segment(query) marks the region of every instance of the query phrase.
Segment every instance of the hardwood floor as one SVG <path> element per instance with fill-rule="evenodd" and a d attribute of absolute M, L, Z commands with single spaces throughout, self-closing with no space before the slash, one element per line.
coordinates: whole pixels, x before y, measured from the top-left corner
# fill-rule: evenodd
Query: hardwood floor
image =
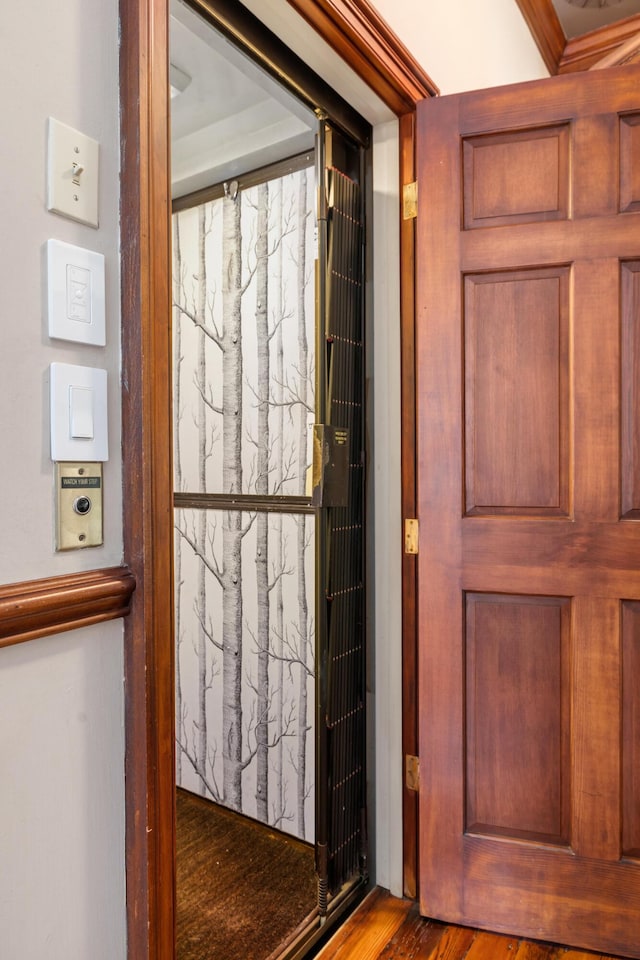
<path fill-rule="evenodd" d="M 614 957 L 481 931 L 420 918 L 415 902 L 395 898 L 381 888 L 375 888 L 352 916 L 317 955 L 316 960 L 619 960 Z"/>

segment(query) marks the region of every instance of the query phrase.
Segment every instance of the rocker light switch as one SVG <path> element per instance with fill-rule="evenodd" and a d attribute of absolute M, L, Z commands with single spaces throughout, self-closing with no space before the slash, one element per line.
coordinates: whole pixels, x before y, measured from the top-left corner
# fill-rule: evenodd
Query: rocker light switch
<path fill-rule="evenodd" d="M 94 439 L 94 392 L 92 388 L 70 386 L 70 435 L 72 439 Z"/>
<path fill-rule="evenodd" d="M 108 460 L 107 413 L 107 370 L 61 363 L 52 363 L 50 367 L 51 437 L 51 458 L 54 462 L 65 461 L 104 461 Z"/>

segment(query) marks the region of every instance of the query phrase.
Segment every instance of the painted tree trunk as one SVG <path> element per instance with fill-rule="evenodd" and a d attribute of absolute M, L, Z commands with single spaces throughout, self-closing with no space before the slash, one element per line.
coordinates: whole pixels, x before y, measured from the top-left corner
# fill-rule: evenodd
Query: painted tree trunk
<path fill-rule="evenodd" d="M 269 396 L 270 374 L 270 342 L 268 325 L 268 242 L 269 198 L 268 185 L 265 181 L 257 187 L 256 285 L 257 380 L 258 420 L 256 493 L 263 496 L 269 494 Z M 268 822 L 268 761 L 269 687 L 269 591 L 268 514 L 259 511 L 257 519 L 256 563 L 257 613 L 257 696 L 256 719 L 257 774 L 256 783 L 256 814 L 259 821 Z"/>
<path fill-rule="evenodd" d="M 207 772 L 206 768 L 208 743 L 207 726 L 207 640 L 206 632 L 207 612 L 206 573 L 205 563 L 201 559 L 199 566 L 197 604 L 199 617 L 201 625 L 198 638 L 198 743 L 197 756 L 201 780 L 201 792 L 204 797 L 207 792 L 206 786 Z M 207 389 L 206 352 L 206 339 L 204 330 L 200 329 L 198 335 L 198 358 L 197 379 L 200 396 L 198 407 L 199 453 L 199 492 L 206 492 L 207 430 L 207 407 L 204 399 Z M 203 204 L 199 210 L 198 237 L 198 255 L 199 259 L 197 316 L 198 322 L 204 326 L 206 322 L 207 285 L 206 266 L 206 208 Z M 207 522 L 206 511 L 201 511 L 199 522 L 198 543 L 201 556 L 205 557 L 207 542 Z"/>
<path fill-rule="evenodd" d="M 183 713 L 181 667 L 181 646 L 182 642 L 181 625 L 181 593 L 183 584 L 181 568 L 182 560 L 182 538 L 176 530 L 174 561 L 175 607 L 175 727 L 177 739 L 180 743 L 183 733 Z M 175 488 L 180 491 L 182 487 L 180 445 L 181 393 L 181 365 L 183 359 L 181 341 L 181 320 L 178 315 L 174 324 L 173 362 L 174 366 L 174 445 L 175 469 Z M 174 234 L 173 240 L 174 258 L 174 298 L 179 310 L 182 299 L 182 263 L 180 243 L 180 223 L 178 215 L 173 217 Z M 182 751 L 179 747 L 176 752 L 176 782 L 181 785 L 182 777 Z"/>
<path fill-rule="evenodd" d="M 230 510 L 225 512 L 223 531 L 223 693 L 222 715 L 223 792 L 224 802 L 233 809 L 242 810 L 242 753 L 243 749 L 241 692 L 242 670 L 242 573 L 241 550 L 243 533 L 241 512 Z M 242 435 L 242 340 L 241 317 L 242 282 L 241 233 L 241 193 L 234 198 L 225 195 L 223 202 L 223 266 L 222 289 L 223 313 L 223 489 L 226 494 L 242 493 L 241 439 Z"/>
<path fill-rule="evenodd" d="M 275 779 L 276 793 L 274 804 L 273 824 L 279 827 L 285 815 L 283 766 L 284 730 L 284 673 L 283 650 L 284 621 L 283 579 L 281 575 L 276 582 L 275 606 L 274 647 L 276 671 L 276 685 L 274 709 L 276 727 L 275 764 L 276 775 Z M 275 439 L 275 466 L 274 485 L 276 490 L 280 491 L 284 475 L 284 350 L 282 333 L 284 310 L 283 285 L 283 247 L 280 243 L 277 252 L 276 276 L 280 279 L 276 287 L 276 303 L 275 316 L 277 325 L 276 336 L 276 366 L 275 384 L 277 408 L 277 435 Z M 275 566 L 278 571 L 283 571 L 285 566 L 282 516 L 277 514 L 274 521 L 275 533 Z M 275 219 L 280 237 L 283 232 L 282 184 L 277 195 Z"/>
<path fill-rule="evenodd" d="M 301 515 L 298 522 L 297 555 L 299 630 L 300 644 L 298 728 L 297 733 L 297 819 L 299 836 L 304 838 L 306 834 L 305 819 L 306 775 L 306 749 L 308 726 L 308 705 L 307 701 L 308 613 L 305 558 L 306 546 L 306 517 Z M 306 171 L 302 170 L 300 177 L 298 200 L 298 247 L 297 270 L 298 330 L 298 358 L 300 381 L 299 428 L 298 437 L 298 472 L 301 494 L 305 489 L 307 434 L 308 370 L 308 350 L 305 307 L 306 261 L 307 183 Z"/>

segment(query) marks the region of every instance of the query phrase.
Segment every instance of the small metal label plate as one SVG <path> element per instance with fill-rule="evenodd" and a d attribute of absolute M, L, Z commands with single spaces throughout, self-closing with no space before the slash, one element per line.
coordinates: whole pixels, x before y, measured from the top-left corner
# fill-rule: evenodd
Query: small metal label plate
<path fill-rule="evenodd" d="M 56 502 L 57 509 L 56 528 L 56 550 L 60 551 L 101 545 L 103 541 L 102 466 L 102 462 L 84 463 L 59 462 L 55 464 Z"/>

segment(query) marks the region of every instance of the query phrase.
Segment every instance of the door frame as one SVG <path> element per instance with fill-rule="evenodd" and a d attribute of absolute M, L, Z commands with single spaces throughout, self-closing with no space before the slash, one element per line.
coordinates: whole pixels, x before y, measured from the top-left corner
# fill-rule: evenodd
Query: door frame
<path fill-rule="evenodd" d="M 173 538 L 171 422 L 171 266 L 168 71 L 168 10 L 166 0 L 120 0 L 121 206 L 122 413 L 124 554 L 136 582 L 130 615 L 125 622 L 125 780 L 128 955 L 132 960 L 173 960 L 175 867 L 173 598 L 172 593 Z M 414 179 L 415 103 L 439 91 L 367 0 L 288 0 L 293 18 L 299 14 L 399 118 L 400 187 Z M 415 515 L 414 220 L 402 220 L 400 228 L 401 356 L 402 364 L 402 516 Z M 403 553 L 403 754 L 417 752 L 416 659 L 416 558 Z M 408 896 L 416 895 L 417 795 L 403 788 L 404 886 Z"/>

